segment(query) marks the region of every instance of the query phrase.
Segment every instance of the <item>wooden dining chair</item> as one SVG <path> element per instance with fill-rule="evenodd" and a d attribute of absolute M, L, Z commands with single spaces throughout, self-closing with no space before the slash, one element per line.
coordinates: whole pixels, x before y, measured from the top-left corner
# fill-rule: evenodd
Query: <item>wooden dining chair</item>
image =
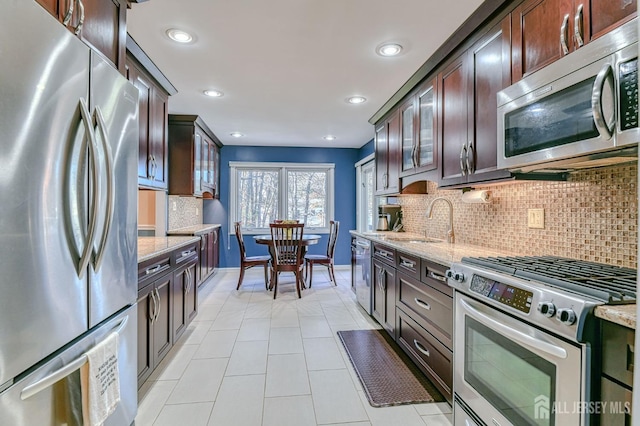
<path fill-rule="evenodd" d="M 301 289 L 304 285 L 303 276 L 303 232 L 304 224 L 295 224 L 273 223 L 270 226 L 273 247 L 272 272 L 271 281 L 275 300 L 276 296 L 279 277 L 280 272 L 293 272 L 295 276 L 296 288 L 298 296 L 301 299 Z"/>
<path fill-rule="evenodd" d="M 334 257 L 335 247 L 338 235 L 339 227 L 339 221 L 330 221 L 330 226 L 329 239 L 328 241 L 326 255 L 306 254 L 304 259 L 305 263 L 305 281 L 308 275 L 309 288 L 311 288 L 312 282 L 313 266 L 316 264 L 326 266 L 328 269 L 330 281 L 334 283 L 337 286 L 334 269 Z"/>
<path fill-rule="evenodd" d="M 261 265 L 264 267 L 265 287 L 268 290 L 268 271 L 271 258 L 269 255 L 253 256 L 246 256 L 246 252 L 241 229 L 241 222 L 236 222 L 234 223 L 236 238 L 237 238 L 240 252 L 240 274 L 237 287 L 238 291 L 243 281 L 245 271 L 250 268 Z"/>

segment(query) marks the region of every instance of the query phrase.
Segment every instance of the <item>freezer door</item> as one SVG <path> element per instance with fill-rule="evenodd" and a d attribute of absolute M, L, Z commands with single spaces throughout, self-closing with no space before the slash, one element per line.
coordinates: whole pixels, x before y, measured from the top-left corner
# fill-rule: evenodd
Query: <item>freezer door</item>
<path fill-rule="evenodd" d="M 0 17 L 0 179 L 0 308 L 0 390 L 19 374 L 87 330 L 87 269 L 80 267 L 80 258 L 87 245 L 87 139 L 87 128 L 81 118 L 81 100 L 88 101 L 89 49 L 61 25 L 34 1 L 11 0 L 3 2 Z"/>
<path fill-rule="evenodd" d="M 137 380 L 136 371 L 137 335 L 137 306 L 134 305 L 94 330 L 85 337 L 20 380 L 4 392 L 0 393 L 0 425 L 23 426 L 82 426 L 82 406 L 79 368 L 83 365 L 85 352 L 101 342 L 113 332 L 118 330 L 118 367 L 120 387 L 120 400 L 115 411 L 105 422 L 104 426 L 127 426 L 133 424 L 137 411 Z"/>
<path fill-rule="evenodd" d="M 135 303 L 137 296 L 137 172 L 138 150 L 138 90 L 96 53 L 91 53 L 91 84 L 90 88 L 91 106 L 95 128 L 98 171 L 98 184 L 90 186 L 98 190 L 98 202 L 95 211 L 97 222 L 97 231 L 90 264 L 89 299 L 89 326 L 93 327 L 123 307 Z"/>

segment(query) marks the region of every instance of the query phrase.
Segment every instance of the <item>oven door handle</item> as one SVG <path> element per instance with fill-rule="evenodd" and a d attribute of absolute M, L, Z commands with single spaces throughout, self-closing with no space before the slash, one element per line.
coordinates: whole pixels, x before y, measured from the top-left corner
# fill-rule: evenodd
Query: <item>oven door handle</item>
<path fill-rule="evenodd" d="M 464 309 L 471 313 L 478 321 L 510 338 L 518 343 L 543 352 L 554 357 L 564 359 L 568 357 L 566 350 L 558 346 L 536 338 L 501 323 L 474 308 L 464 300 L 460 299 L 459 301 Z"/>

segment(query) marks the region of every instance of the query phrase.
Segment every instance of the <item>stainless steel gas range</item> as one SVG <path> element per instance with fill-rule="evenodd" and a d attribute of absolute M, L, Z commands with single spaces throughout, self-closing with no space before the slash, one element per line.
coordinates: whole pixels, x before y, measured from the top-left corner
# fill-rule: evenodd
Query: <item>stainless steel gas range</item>
<path fill-rule="evenodd" d="M 593 308 L 604 303 L 635 303 L 636 270 L 556 257 L 506 257 L 502 258 L 463 258 L 460 263 L 454 263 L 447 273 L 449 285 L 455 289 L 454 358 L 454 425 L 555 425 L 562 426 L 591 424 L 590 400 L 597 396 L 597 383 L 591 380 L 596 374 L 599 340 L 599 323 L 593 315 Z"/>

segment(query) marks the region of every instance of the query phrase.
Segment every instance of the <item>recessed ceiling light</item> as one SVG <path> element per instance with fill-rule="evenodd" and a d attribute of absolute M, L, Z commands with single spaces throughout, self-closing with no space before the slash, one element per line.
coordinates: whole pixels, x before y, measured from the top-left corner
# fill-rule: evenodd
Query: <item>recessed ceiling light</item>
<path fill-rule="evenodd" d="M 322 138 L 328 141 L 332 141 L 336 139 L 336 137 L 332 135 L 327 135 Z"/>
<path fill-rule="evenodd" d="M 167 36 L 172 40 L 181 43 L 188 43 L 192 41 L 194 37 L 190 34 L 184 31 L 178 29 L 172 28 L 173 29 L 168 29 L 166 32 Z"/>
<path fill-rule="evenodd" d="M 365 97 L 359 96 L 353 96 L 348 98 L 347 97 L 346 101 L 351 104 L 360 104 L 366 102 L 367 99 Z"/>
<path fill-rule="evenodd" d="M 385 43 L 377 47 L 376 51 L 379 55 L 388 57 L 391 56 L 395 56 L 399 54 L 402 50 L 403 47 L 399 44 L 395 43 Z"/>
<path fill-rule="evenodd" d="M 203 92 L 206 96 L 213 97 L 220 97 L 224 96 L 224 93 L 218 90 L 213 90 L 206 90 Z"/>
<path fill-rule="evenodd" d="M 232 135 L 230 136 L 237 138 L 243 137 L 245 135 L 239 132 L 233 132 L 229 134 Z"/>

